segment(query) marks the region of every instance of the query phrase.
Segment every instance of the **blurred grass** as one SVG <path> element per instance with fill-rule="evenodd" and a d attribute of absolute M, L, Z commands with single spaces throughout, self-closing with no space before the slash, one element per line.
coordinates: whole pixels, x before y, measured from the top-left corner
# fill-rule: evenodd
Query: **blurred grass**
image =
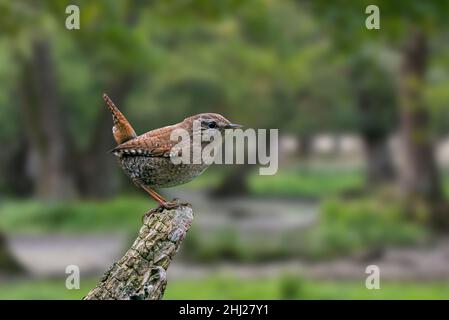
<path fill-rule="evenodd" d="M 257 232 L 247 235 L 238 230 L 235 226 L 228 226 L 215 229 L 211 232 L 193 225 L 188 234 L 182 246 L 182 254 L 184 260 L 208 264 L 221 261 L 230 262 L 264 263 L 274 261 L 287 260 L 304 256 L 304 234 L 297 229 L 274 232 L 267 238 L 267 233 L 261 232 Z"/>
<path fill-rule="evenodd" d="M 199 280 L 169 280 L 164 299 L 300 299 L 449 299 L 449 282 L 399 282 L 381 281 L 381 290 L 370 290 L 366 289 L 363 281 L 313 281 L 300 278 L 284 277 L 265 279 L 240 279 L 225 277 L 210 277 Z M 80 290 L 66 290 L 64 279 L 53 279 L 51 280 L 23 280 L 15 282 L 2 283 L 0 287 L 0 299 L 80 299 L 96 284 L 97 279 L 82 280 Z"/>
<path fill-rule="evenodd" d="M 4 201 L 0 207 L 0 228 L 6 230 L 10 233 L 17 232 L 29 233 L 64 232 L 105 232 L 115 231 L 128 232 L 126 231 L 136 232 L 141 225 L 141 219 L 143 215 L 154 203 L 149 199 L 141 196 L 139 197 L 128 196 L 106 201 L 92 201 L 44 203 L 35 200 L 17 201 Z"/>
<path fill-rule="evenodd" d="M 109 200 L 88 200 L 54 203 L 46 203 L 34 200 L 5 199 L 0 204 L 0 230 L 6 230 L 11 233 L 82 232 L 113 232 L 117 231 L 128 232 L 134 232 L 139 225 L 143 214 L 151 207 L 155 205 L 154 201 L 136 191 L 130 195 L 125 195 Z M 275 176 L 259 176 L 254 172 L 249 181 L 251 193 L 255 195 L 277 197 L 289 196 L 301 198 L 315 198 L 325 200 L 348 190 L 355 190 L 362 187 L 364 178 L 361 170 L 353 169 L 336 169 L 308 166 L 297 166 L 281 169 Z M 186 186 L 186 188 L 199 189 L 213 187 L 219 183 L 222 172 L 218 170 L 209 172 L 207 177 L 199 177 Z M 443 177 L 443 184 L 446 196 L 449 200 L 449 171 L 445 169 Z"/>
<path fill-rule="evenodd" d="M 425 227 L 427 215 L 423 209 L 420 221 L 411 221 L 406 215 L 406 211 L 402 202 L 387 194 L 378 193 L 374 195 L 367 195 L 353 199 L 331 198 L 322 202 L 320 220 L 312 229 L 306 231 L 303 243 L 303 253 L 309 257 L 318 258 L 330 258 L 345 255 L 364 254 L 382 249 L 391 246 L 406 246 L 424 243 L 430 239 L 430 231 Z"/>
<path fill-rule="evenodd" d="M 362 188 L 364 183 L 364 177 L 362 168 L 349 167 L 345 167 L 341 165 L 319 165 L 307 163 L 286 167 L 281 167 L 275 175 L 267 176 L 259 175 L 256 166 L 253 170 L 248 182 L 251 194 L 257 195 L 284 196 L 295 196 L 307 198 L 319 198 L 348 190 Z M 211 168 L 206 173 L 190 182 L 187 187 L 193 189 L 213 188 L 218 186 L 225 173 L 221 168 Z"/>
<path fill-rule="evenodd" d="M 364 178 L 362 170 L 351 168 L 327 168 L 312 166 L 308 166 L 301 166 L 285 169 L 280 169 L 276 175 L 270 176 L 263 176 L 255 174 L 250 177 L 250 190 L 255 194 L 277 196 L 295 196 L 307 198 L 320 198 L 342 192 L 348 190 L 363 188 Z"/>
<path fill-rule="evenodd" d="M 137 195 L 127 195 L 104 201 L 86 200 L 80 201 L 53 203 L 46 203 L 35 200 L 16 200 L 12 199 L 3 201 L 0 205 L 0 228 L 12 232 L 34 233 L 57 232 L 84 232 L 135 231 L 140 224 L 142 215 L 156 203 L 149 198 L 136 192 Z M 255 170 L 249 181 L 251 193 L 255 195 L 269 195 L 273 197 L 291 196 L 320 198 L 324 196 L 341 192 L 350 188 L 356 188 L 362 185 L 363 179 L 361 172 L 357 170 L 326 170 L 310 167 L 294 167 L 281 170 L 275 176 L 259 176 Z M 197 189 L 213 187 L 219 183 L 222 172 L 218 171 L 207 172 L 208 177 L 202 176 L 188 184 L 187 188 Z"/>

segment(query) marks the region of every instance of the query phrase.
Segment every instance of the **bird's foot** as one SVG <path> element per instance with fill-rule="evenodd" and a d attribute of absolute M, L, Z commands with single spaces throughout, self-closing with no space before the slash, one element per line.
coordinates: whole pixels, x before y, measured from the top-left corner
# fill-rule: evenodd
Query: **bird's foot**
<path fill-rule="evenodd" d="M 179 200 L 181 199 L 175 198 L 173 200 L 165 202 L 159 205 L 160 208 L 169 210 L 179 208 L 177 207 L 185 206 L 189 206 L 191 205 L 187 202 Z"/>
<path fill-rule="evenodd" d="M 175 197 L 173 200 L 164 202 L 159 204 L 156 208 L 154 208 L 145 213 L 143 217 L 142 218 L 142 223 L 144 219 L 150 216 L 154 213 L 162 212 L 164 210 L 170 210 L 175 209 L 182 206 L 190 206 L 189 202 L 181 201 Z"/>

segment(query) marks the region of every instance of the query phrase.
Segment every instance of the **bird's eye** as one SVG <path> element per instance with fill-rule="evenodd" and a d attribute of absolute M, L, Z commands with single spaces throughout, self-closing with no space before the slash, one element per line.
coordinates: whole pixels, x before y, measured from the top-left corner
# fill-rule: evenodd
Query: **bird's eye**
<path fill-rule="evenodd" d="M 212 121 L 208 123 L 208 127 L 212 129 L 217 127 L 217 125 L 215 121 Z"/>

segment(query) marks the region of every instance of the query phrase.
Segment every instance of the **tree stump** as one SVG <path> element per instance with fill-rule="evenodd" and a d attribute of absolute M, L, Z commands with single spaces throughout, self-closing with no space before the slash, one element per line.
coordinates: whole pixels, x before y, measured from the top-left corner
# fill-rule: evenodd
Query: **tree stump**
<path fill-rule="evenodd" d="M 8 247 L 5 235 L 2 233 L 0 233 L 0 273 L 4 273 L 13 274 L 17 275 L 25 273 L 25 269 L 17 260 L 11 252 L 9 247 Z"/>
<path fill-rule="evenodd" d="M 165 210 L 145 215 L 142 225 L 137 238 L 122 258 L 113 264 L 100 280 L 96 287 L 91 290 L 83 299 L 87 300 L 154 300 L 162 298 L 167 284 L 166 273 L 170 263 L 174 257 L 193 221 L 193 209 L 186 204 L 170 210 Z"/>

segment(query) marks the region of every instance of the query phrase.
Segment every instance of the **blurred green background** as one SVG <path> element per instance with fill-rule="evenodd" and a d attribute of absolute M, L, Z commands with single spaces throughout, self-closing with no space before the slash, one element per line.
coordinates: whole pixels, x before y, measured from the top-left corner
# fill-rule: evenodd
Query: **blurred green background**
<path fill-rule="evenodd" d="M 196 220 L 168 273 L 167 299 L 382 299 L 449 298 L 449 138 L 449 34 L 448 23 L 449 1 L 313 1 L 275 0 L 59 1 L 0 1 L 0 299 L 80 299 L 90 290 L 109 265 L 123 254 L 137 233 L 143 213 L 156 204 L 126 178 L 108 150 L 114 147 L 111 118 L 101 97 L 105 91 L 126 115 L 139 134 L 202 112 L 217 112 L 248 128 L 279 128 L 279 171 L 274 176 L 260 176 L 257 165 L 215 165 L 188 185 L 160 191 L 168 197 L 177 197 L 192 203 Z M 81 290 L 67 290 L 65 268 L 73 263 L 81 268 Z M 72 3 L 80 7 L 80 30 L 65 29 L 66 7 Z M 367 30 L 365 8 L 372 3 L 380 7 L 380 30 Z M 365 288 L 367 265 L 379 265 L 381 278 L 379 291 Z"/>

